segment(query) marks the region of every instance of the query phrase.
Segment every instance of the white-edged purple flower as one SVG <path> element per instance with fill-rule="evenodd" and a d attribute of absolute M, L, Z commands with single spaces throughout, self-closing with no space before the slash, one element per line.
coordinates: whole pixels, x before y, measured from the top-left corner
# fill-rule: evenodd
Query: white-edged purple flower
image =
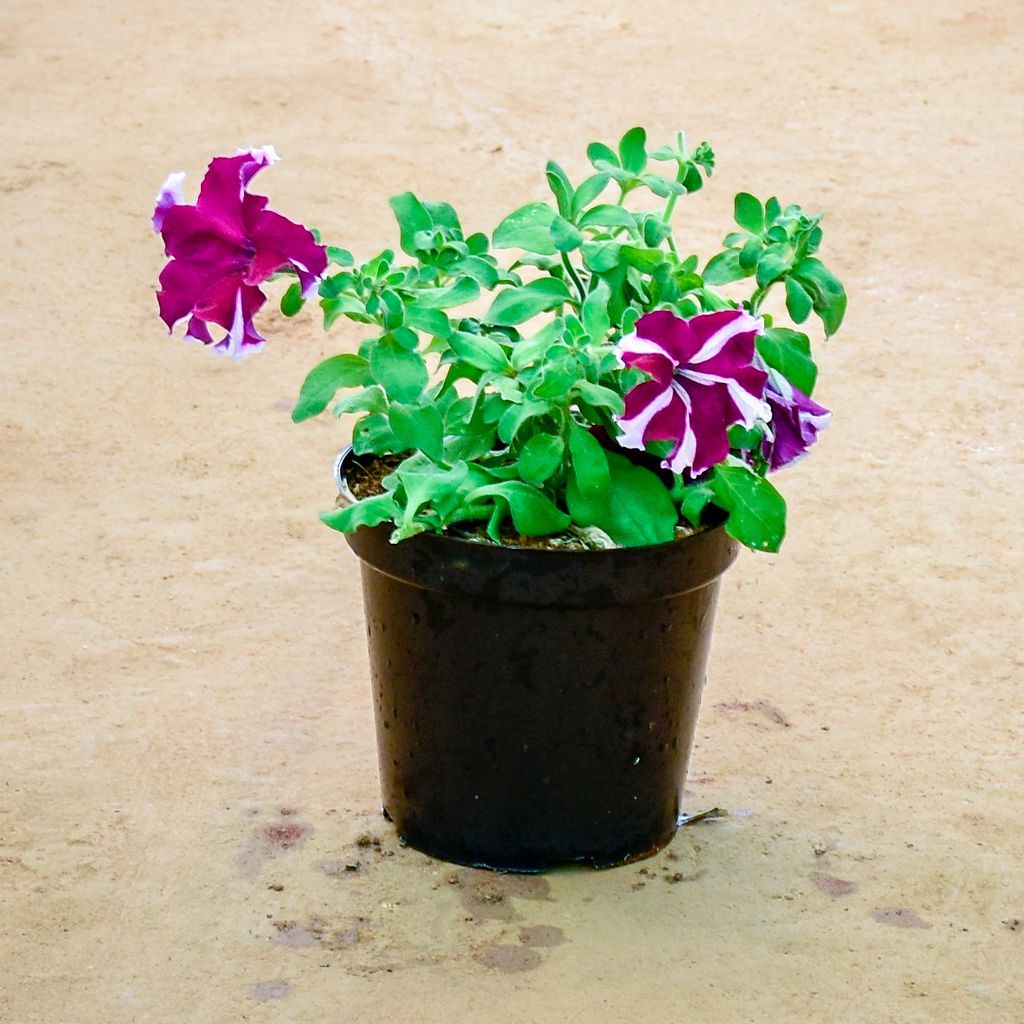
<path fill-rule="evenodd" d="M 248 185 L 256 173 L 279 159 L 271 146 L 242 150 L 233 156 L 212 159 L 194 206 L 183 203 L 183 172 L 171 174 L 158 194 L 153 217 L 154 230 L 162 235 L 167 255 L 173 258 L 160 275 L 159 314 L 171 331 L 187 319 L 186 339 L 208 344 L 236 358 L 257 350 L 264 342 L 252 320 L 267 298 L 258 286 L 283 267 L 290 265 L 299 277 L 305 298 L 314 292 L 327 267 L 326 251 L 307 229 L 267 209 L 268 198 L 248 193 Z M 227 334 L 216 342 L 209 331 L 212 324 L 223 328 Z"/>
<path fill-rule="evenodd" d="M 670 440 L 675 443 L 662 465 L 676 474 L 687 470 L 695 477 L 724 459 L 729 452 L 728 427 L 739 422 L 748 427 L 770 418 L 770 409 L 763 399 L 767 374 L 753 365 L 756 335 L 763 330 L 763 322 L 740 309 L 701 313 L 685 320 L 664 309 L 646 314 L 637 321 L 635 333 L 620 339 L 615 349 L 625 366 L 639 368 L 652 378 L 634 386 L 625 396 L 625 414 L 615 419 L 623 433 L 615 439 L 621 447 L 643 450 L 650 441 Z"/>
<path fill-rule="evenodd" d="M 803 457 L 817 438 L 817 433 L 828 425 L 832 416 L 831 412 L 794 387 L 787 379 L 777 372 L 770 371 L 764 395 L 772 411 L 771 424 L 771 437 L 766 437 L 762 445 L 762 452 L 772 471 L 777 470 Z"/>

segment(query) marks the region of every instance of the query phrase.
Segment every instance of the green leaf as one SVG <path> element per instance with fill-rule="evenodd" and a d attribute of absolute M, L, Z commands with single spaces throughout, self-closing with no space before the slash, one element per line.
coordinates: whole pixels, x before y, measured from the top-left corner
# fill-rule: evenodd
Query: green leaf
<path fill-rule="evenodd" d="M 654 214 L 644 219 L 642 232 L 644 243 L 651 248 L 658 248 L 671 232 L 671 227 Z"/>
<path fill-rule="evenodd" d="M 448 340 L 449 345 L 461 361 L 480 369 L 501 373 L 510 369 L 510 363 L 507 355 L 500 344 L 487 337 L 466 332 L 456 331 L 451 334 Z"/>
<path fill-rule="evenodd" d="M 320 518 L 326 525 L 342 532 L 351 533 L 362 527 L 373 527 L 388 521 L 395 521 L 400 513 L 399 507 L 391 494 L 380 494 L 359 501 L 350 505 L 321 513 Z"/>
<path fill-rule="evenodd" d="M 752 276 L 753 270 L 743 268 L 739 261 L 740 251 L 731 248 L 719 254 L 710 260 L 703 272 L 703 277 L 706 283 L 712 285 L 721 285 Z"/>
<path fill-rule="evenodd" d="M 812 297 L 802 285 L 795 279 L 788 276 L 785 281 L 786 293 L 786 306 L 789 313 L 795 323 L 800 324 L 807 319 L 812 309 Z"/>
<path fill-rule="evenodd" d="M 573 393 L 589 405 L 599 408 L 606 408 L 614 414 L 620 416 L 624 414 L 624 400 L 617 392 L 607 387 L 586 381 L 578 381 L 573 387 Z"/>
<path fill-rule="evenodd" d="M 345 291 L 354 287 L 356 278 L 354 273 L 349 271 L 342 271 L 324 279 L 320 282 L 318 293 L 321 298 L 328 299 L 335 299 Z"/>
<path fill-rule="evenodd" d="M 389 420 L 392 431 L 404 447 L 421 451 L 437 463 L 444 459 L 444 428 L 440 413 L 432 405 L 420 406 L 392 403 L 389 412 Z"/>
<path fill-rule="evenodd" d="M 537 202 L 524 206 L 505 217 L 494 231 L 493 244 L 495 248 L 519 248 L 542 255 L 552 255 L 557 252 L 550 238 L 550 226 L 556 215 L 548 204 Z"/>
<path fill-rule="evenodd" d="M 760 448 L 765 432 L 759 423 L 747 429 L 741 422 L 728 427 L 727 434 L 730 448 L 743 451 L 754 451 Z"/>
<path fill-rule="evenodd" d="M 553 161 L 548 161 L 546 168 L 546 176 L 548 184 L 556 200 L 559 213 L 564 217 L 571 217 L 573 190 L 570 180 L 562 168 Z"/>
<path fill-rule="evenodd" d="M 564 443 L 560 437 L 546 433 L 536 433 L 528 440 L 520 452 L 518 467 L 521 478 L 526 482 L 539 485 L 549 478 L 560 467 L 564 450 Z"/>
<path fill-rule="evenodd" d="M 518 432 L 529 419 L 550 414 L 551 406 L 547 402 L 531 400 L 511 407 L 504 413 L 498 423 L 497 432 L 498 437 L 507 445 L 512 444 Z"/>
<path fill-rule="evenodd" d="M 405 306 L 400 296 L 392 290 L 386 288 L 380 295 L 384 325 L 387 330 L 394 330 L 404 325 L 405 315 Z"/>
<path fill-rule="evenodd" d="M 302 295 L 301 283 L 297 281 L 291 284 L 282 295 L 280 302 L 280 308 L 282 313 L 287 317 L 292 317 L 298 314 L 304 306 L 305 301 Z"/>
<path fill-rule="evenodd" d="M 557 216 L 552 222 L 550 232 L 552 242 L 559 252 L 569 252 L 581 246 L 584 239 L 580 230 L 568 220 L 561 216 Z"/>
<path fill-rule="evenodd" d="M 777 251 L 773 245 L 765 250 L 758 259 L 756 271 L 757 284 L 762 287 L 784 275 L 790 268 L 790 258 L 783 252 Z"/>
<path fill-rule="evenodd" d="M 756 348 L 761 357 L 768 366 L 776 370 L 791 382 L 797 389 L 810 397 L 816 381 L 817 368 L 810 354 L 810 341 L 806 334 L 786 328 L 773 327 L 767 329 L 756 340 Z"/>
<path fill-rule="evenodd" d="M 581 228 L 615 227 L 635 228 L 636 222 L 634 215 L 624 208 L 613 204 L 601 204 L 585 212 L 578 223 Z"/>
<path fill-rule="evenodd" d="M 394 543 L 423 531 L 429 524 L 417 517 L 423 508 L 429 504 L 435 526 L 442 524 L 463 503 L 460 491 L 468 476 L 468 468 L 465 462 L 458 462 L 448 470 L 435 466 L 425 455 L 412 455 L 392 475 L 406 497 L 398 527 L 391 537 L 391 542 Z"/>
<path fill-rule="evenodd" d="M 602 280 L 598 279 L 596 283 L 592 283 L 590 290 L 583 304 L 582 311 L 582 322 L 587 333 L 594 342 L 601 342 L 608 334 L 611 326 L 607 308 L 610 291 L 607 284 Z"/>
<path fill-rule="evenodd" d="M 480 296 L 480 285 L 471 277 L 461 277 L 452 283 L 442 288 L 422 290 L 416 294 L 416 305 L 421 309 L 447 309 L 474 301 Z"/>
<path fill-rule="evenodd" d="M 737 224 L 748 231 L 758 235 L 764 230 L 764 210 L 759 200 L 749 193 L 741 192 L 735 196 L 734 205 L 734 218 Z"/>
<path fill-rule="evenodd" d="M 414 402 L 420 398 L 429 376 L 426 364 L 419 352 L 406 349 L 390 335 L 385 335 L 370 349 L 369 367 L 375 381 L 382 386 L 393 401 L 404 402 Z"/>
<path fill-rule="evenodd" d="M 611 479 L 607 454 L 593 435 L 584 427 L 577 425 L 572 430 L 569 437 L 572 475 L 581 496 L 587 501 L 603 501 L 609 498 Z"/>
<path fill-rule="evenodd" d="M 449 265 L 446 271 L 452 275 L 469 276 L 478 282 L 484 289 L 491 290 L 499 283 L 501 275 L 500 271 L 491 261 L 475 256 L 466 256 Z"/>
<path fill-rule="evenodd" d="M 557 318 L 552 323 L 548 324 L 533 337 L 518 342 L 513 346 L 511 359 L 514 370 L 520 371 L 543 357 L 550 347 L 561 339 L 562 321 Z"/>
<path fill-rule="evenodd" d="M 400 195 L 392 197 L 389 202 L 400 228 L 402 250 L 410 255 L 415 256 L 418 250 L 415 241 L 416 232 L 427 231 L 433 227 L 433 221 L 428 211 L 416 196 L 411 191 Z"/>
<path fill-rule="evenodd" d="M 582 246 L 583 258 L 588 269 L 596 273 L 608 272 L 618 266 L 620 251 L 623 243 L 613 241 L 607 242 L 587 242 Z"/>
<path fill-rule="evenodd" d="M 328 259 L 333 264 L 341 266 L 351 266 L 355 263 L 352 253 L 346 249 L 333 246 L 328 246 L 326 248 Z"/>
<path fill-rule="evenodd" d="M 786 506 L 783 498 L 769 481 L 753 472 L 748 466 L 740 465 L 720 465 L 715 468 L 711 484 L 714 489 L 717 503 L 730 514 L 724 527 L 730 535 L 752 549 L 773 552 L 779 549 L 785 534 Z"/>
<path fill-rule="evenodd" d="M 476 232 L 468 237 L 465 241 L 466 246 L 470 253 L 475 256 L 480 256 L 488 252 L 490 241 L 487 235 L 482 232 Z"/>
<path fill-rule="evenodd" d="M 341 295 L 335 298 L 324 298 L 319 301 L 324 314 L 324 326 L 325 330 L 329 329 L 338 318 L 343 315 L 359 322 L 368 323 L 373 322 L 373 318 L 368 315 L 364 303 L 356 297 L 348 295 Z"/>
<path fill-rule="evenodd" d="M 681 514 L 694 526 L 700 526 L 702 513 L 705 507 L 715 499 L 714 488 L 707 484 L 690 485 L 685 488 L 680 506 Z"/>
<path fill-rule="evenodd" d="M 847 303 L 846 292 L 842 285 L 819 259 L 813 258 L 804 258 L 794 270 L 793 275 L 811 295 L 814 309 L 821 319 L 827 335 L 836 334 L 844 319 Z"/>
<path fill-rule="evenodd" d="M 401 450 L 401 445 L 390 429 L 390 424 L 387 416 L 380 413 L 372 413 L 357 421 L 353 429 L 353 452 L 358 455 L 373 453 L 378 455 Z"/>
<path fill-rule="evenodd" d="M 428 202 L 424 201 L 423 205 L 430 217 L 434 226 L 443 228 L 448 235 L 457 234 L 462 235 L 462 227 L 455 209 L 449 204 L 445 202 Z"/>
<path fill-rule="evenodd" d="M 628 459 L 615 453 L 606 452 L 611 485 L 602 493 L 591 496 L 583 492 L 577 481 L 577 473 L 572 474 L 567 482 L 567 501 L 573 521 L 580 526 L 596 526 L 603 530 L 619 545 L 636 546 L 668 542 L 674 539 L 678 516 L 674 503 L 669 492 L 657 475 L 645 468 L 633 465 Z"/>
<path fill-rule="evenodd" d="M 646 132 L 644 128 L 638 126 L 631 129 L 624 134 L 619 144 L 619 152 L 622 167 L 634 174 L 639 174 L 647 164 L 646 139 Z"/>
<path fill-rule="evenodd" d="M 312 369 L 302 384 L 299 397 L 291 415 L 294 422 L 298 423 L 313 417 L 324 411 L 339 389 L 364 386 L 370 380 L 370 368 L 367 360 L 357 355 L 342 354 L 328 358 Z"/>
<path fill-rule="evenodd" d="M 623 245 L 620 251 L 620 257 L 627 264 L 645 273 L 652 273 L 656 267 L 665 261 L 666 257 L 664 251 L 660 249 L 649 249 L 628 245 Z"/>
<path fill-rule="evenodd" d="M 486 315 L 482 318 L 485 323 L 496 325 L 513 326 L 523 323 L 541 313 L 555 308 L 570 299 L 570 294 L 564 282 L 555 278 L 541 278 L 519 288 L 510 288 L 498 293 Z"/>
<path fill-rule="evenodd" d="M 539 375 L 531 386 L 531 397 L 535 397 L 554 401 L 563 399 L 570 389 L 578 380 L 582 372 L 579 361 L 575 358 L 552 361 L 543 367 Z"/>
<path fill-rule="evenodd" d="M 611 148 L 604 144 L 599 142 L 592 142 L 587 149 L 587 155 L 592 165 L 596 166 L 598 162 L 602 162 L 610 164 L 615 167 L 621 167 L 618 155 Z"/>
<path fill-rule="evenodd" d="M 415 330 L 422 331 L 432 336 L 446 338 L 451 334 L 451 325 L 447 316 L 440 309 L 419 307 L 418 303 L 413 303 L 405 308 L 405 321 L 407 326 Z"/>
<path fill-rule="evenodd" d="M 345 413 L 362 412 L 379 413 L 387 411 L 388 405 L 387 398 L 379 384 L 362 388 L 360 391 L 345 396 L 338 400 L 331 408 L 332 415 L 339 417 Z"/>
<path fill-rule="evenodd" d="M 653 193 L 661 198 L 667 198 L 671 195 L 681 195 L 687 193 L 685 188 L 681 183 L 658 174 L 646 173 L 640 175 L 640 179 Z"/>
<path fill-rule="evenodd" d="M 752 236 L 746 240 L 740 251 L 739 258 L 739 264 L 743 269 L 748 270 L 755 269 L 763 249 L 763 243 L 760 236 Z"/>
<path fill-rule="evenodd" d="M 572 219 L 577 220 L 585 209 L 604 191 L 610 180 L 610 175 L 605 172 L 599 172 L 585 179 L 575 191 L 572 201 Z"/>
<path fill-rule="evenodd" d="M 515 528 L 524 536 L 543 536 L 563 530 L 571 523 L 570 517 L 555 506 L 541 491 L 523 481 L 508 481 L 479 488 L 469 494 L 468 500 L 475 502 L 484 497 L 502 498 L 507 502 Z"/>

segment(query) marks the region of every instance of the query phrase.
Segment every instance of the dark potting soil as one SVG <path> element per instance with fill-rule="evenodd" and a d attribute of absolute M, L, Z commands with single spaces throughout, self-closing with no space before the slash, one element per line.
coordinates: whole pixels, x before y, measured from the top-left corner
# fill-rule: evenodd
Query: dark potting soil
<path fill-rule="evenodd" d="M 552 550 L 566 550 L 587 551 L 612 548 L 618 546 L 600 530 L 573 527 L 560 533 L 539 537 L 527 537 L 515 530 L 510 520 L 506 520 L 501 527 L 501 542 L 503 546 Z M 383 481 L 398 468 L 409 454 L 370 455 L 351 458 L 346 467 L 345 476 L 352 494 L 359 499 L 375 496 L 385 492 Z M 461 539 L 490 544 L 495 543 L 486 531 L 486 524 L 480 521 L 455 525 L 449 532 Z M 676 540 L 701 532 L 705 527 L 692 528 L 689 524 L 679 523 L 676 528 Z"/>

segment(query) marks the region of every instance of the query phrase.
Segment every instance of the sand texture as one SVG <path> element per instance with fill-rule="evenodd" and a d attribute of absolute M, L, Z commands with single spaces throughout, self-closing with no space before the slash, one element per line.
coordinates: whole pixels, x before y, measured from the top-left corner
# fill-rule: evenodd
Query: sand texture
<path fill-rule="evenodd" d="M 1021 203 L 1024 14 L 1019 4 L 966 0 L 689 4 L 476 3 L 17 3 L 5 0 L 0 48 L 4 153 L 0 171 L 0 607 L 0 1020 L 5 1024 L 312 1022 L 387 1024 L 637 1024 L 1024 1022 L 1024 848 L 1021 683 L 1022 480 Z M 688 250 L 714 252 L 740 188 L 828 211 L 824 255 L 850 289 L 847 326 L 819 351 L 819 399 L 836 413 L 812 458 L 784 473 L 791 534 L 779 556 L 743 554 L 725 580 L 686 806 L 731 814 L 687 828 L 655 859 L 610 871 L 562 870 L 532 880 L 457 869 L 401 847 L 381 816 L 358 567 L 343 541 L 316 518 L 333 501 L 330 463 L 346 433 L 333 419 L 293 426 L 287 415 L 306 371 L 323 356 L 356 348 L 361 330 L 341 323 L 327 337 L 311 313 L 289 322 L 268 306 L 266 351 L 240 367 L 164 334 L 152 295 L 164 256 L 147 218 L 166 173 L 186 169 L 191 196 L 211 155 L 271 142 L 284 159 L 258 180 L 276 208 L 364 256 L 396 237 L 386 197 L 405 190 L 455 203 L 468 227 L 489 230 L 507 210 L 545 195 L 543 161 L 555 156 L 576 180 L 585 173 L 584 147 L 639 122 L 660 142 L 678 127 L 715 144 L 720 167 L 708 191 L 680 203 L 676 227 Z"/>

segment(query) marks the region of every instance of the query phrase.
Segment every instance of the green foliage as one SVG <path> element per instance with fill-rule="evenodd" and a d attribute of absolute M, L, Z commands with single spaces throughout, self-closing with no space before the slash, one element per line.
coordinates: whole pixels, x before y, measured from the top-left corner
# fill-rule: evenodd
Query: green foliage
<path fill-rule="evenodd" d="M 297 423 L 323 413 L 339 389 L 359 387 L 367 383 L 370 376 L 370 368 L 367 360 L 357 355 L 342 354 L 331 357 L 317 365 L 307 376 L 301 387 L 300 394 L 292 413 L 292 420 Z"/>
<path fill-rule="evenodd" d="M 785 534 L 786 505 L 783 498 L 770 482 L 744 463 L 734 460 L 730 464 L 715 466 L 711 485 L 716 503 L 729 513 L 725 526 L 728 533 L 747 546 L 755 550 L 773 552 L 779 549 Z"/>
<path fill-rule="evenodd" d="M 768 366 L 777 370 L 797 388 L 809 397 L 812 393 L 817 375 L 817 368 L 811 356 L 810 339 L 803 333 L 785 328 L 774 327 L 766 329 L 756 342 L 758 353 Z"/>
<path fill-rule="evenodd" d="M 666 308 L 683 317 L 737 306 L 717 288 L 749 281 L 745 307 L 756 316 L 773 288 L 781 287 L 790 319 L 798 326 L 816 315 L 828 336 L 840 328 L 847 294 L 819 256 L 822 217 L 741 191 L 734 199 L 735 230 L 726 235 L 722 251 L 704 264 L 678 247 L 672 225 L 676 203 L 700 190 L 714 171 L 715 155 L 705 141 L 691 149 L 680 132 L 669 145 L 650 147 L 645 129 L 635 126 L 614 142 L 593 142 L 585 150 L 590 166 L 547 164 L 538 196 L 500 221 L 492 233 L 466 233 L 453 206 L 404 193 L 389 201 L 398 226 L 399 252 L 387 248 L 359 265 L 347 249 L 328 247 L 329 270 L 318 291 L 325 326 L 358 323 L 365 334 L 357 354 L 334 355 L 314 368 L 302 386 L 292 417 L 299 422 L 325 411 L 354 415 L 353 444 L 357 454 L 404 456 L 385 484 L 386 492 L 322 516 L 327 525 L 346 531 L 390 522 L 394 541 L 475 521 L 497 542 L 507 521 L 523 536 L 541 536 L 574 527 L 597 527 L 623 546 L 672 541 L 679 522 L 699 524 L 710 503 L 728 513 L 726 530 L 755 550 L 777 550 L 785 531 L 785 504 L 764 475 L 763 426 L 730 428 L 731 456 L 698 479 L 652 472 L 613 446 L 627 391 L 647 378 L 640 369 L 624 370 L 613 348 L 645 312 Z M 808 335 L 766 319 L 769 327 L 757 338 L 758 359 L 808 395 L 814 388 L 817 372 Z M 295 317 L 305 305 L 297 281 L 281 295 L 281 312 Z M 664 459 L 669 444 L 655 442 L 648 453 Z"/>
<path fill-rule="evenodd" d="M 678 510 L 665 486 L 653 472 L 632 463 L 622 455 L 607 452 L 608 484 L 599 488 L 593 480 L 591 488 L 586 490 L 577 470 L 569 479 L 566 491 L 568 507 L 574 523 L 582 527 L 595 526 L 601 529 L 620 545 L 635 546 L 668 542 L 674 538 L 679 516 Z"/>
<path fill-rule="evenodd" d="M 502 326 L 515 326 L 571 300 L 570 292 L 564 282 L 556 278 L 542 278 L 521 287 L 506 289 L 497 295 L 487 313 L 483 318 L 484 323 Z"/>
<path fill-rule="evenodd" d="M 557 251 L 550 237 L 550 230 L 556 214 L 547 203 L 535 202 L 522 207 L 505 218 L 494 231 L 493 244 L 496 249 L 517 248 L 541 255 L 552 255 Z"/>

